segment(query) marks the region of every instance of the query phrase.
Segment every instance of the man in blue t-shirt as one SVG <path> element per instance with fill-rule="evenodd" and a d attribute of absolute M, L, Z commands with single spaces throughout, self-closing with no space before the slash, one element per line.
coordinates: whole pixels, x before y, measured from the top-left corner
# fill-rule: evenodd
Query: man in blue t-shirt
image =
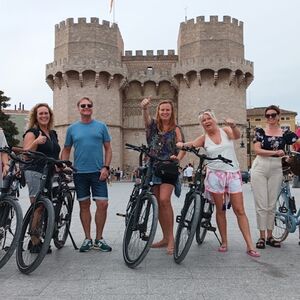
<path fill-rule="evenodd" d="M 74 165 L 76 172 L 74 175 L 74 182 L 80 207 L 80 218 L 85 234 L 85 240 L 80 248 L 80 252 L 86 252 L 93 248 L 99 249 L 100 251 L 107 252 L 113 250 L 105 241 L 102 236 L 107 214 L 108 202 L 108 194 L 106 181 L 109 175 L 109 167 L 112 157 L 111 139 L 106 124 L 92 118 L 93 108 L 93 103 L 89 98 L 85 97 L 78 101 L 77 105 L 80 115 L 80 120 L 70 125 L 67 130 L 65 143 L 61 157 L 64 161 L 69 159 L 72 146 L 74 147 Z M 91 236 L 91 220 L 90 203 L 91 193 L 96 205 L 96 212 L 95 216 L 96 230 L 96 238 L 93 244 Z"/>

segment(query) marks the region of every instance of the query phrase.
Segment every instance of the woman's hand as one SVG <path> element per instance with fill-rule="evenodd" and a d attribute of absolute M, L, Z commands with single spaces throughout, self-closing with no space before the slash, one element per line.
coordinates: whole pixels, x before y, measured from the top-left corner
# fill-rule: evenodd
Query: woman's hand
<path fill-rule="evenodd" d="M 42 133 L 40 130 L 39 135 L 35 140 L 37 144 L 45 144 L 47 139 L 47 137 L 42 135 Z"/>
<path fill-rule="evenodd" d="M 150 96 L 145 98 L 144 98 L 141 103 L 141 106 L 143 110 L 144 110 L 148 109 L 148 105 L 149 106 L 151 101 L 151 97 Z"/>
<path fill-rule="evenodd" d="M 275 153 L 276 156 L 281 157 L 285 156 L 285 152 L 282 150 L 276 150 Z"/>
<path fill-rule="evenodd" d="M 170 158 L 172 160 L 177 161 L 181 160 L 175 155 L 171 155 Z"/>
<path fill-rule="evenodd" d="M 234 120 L 230 118 L 226 118 L 224 121 L 225 125 L 226 125 L 232 128 L 232 129 L 236 127 L 236 123 L 235 120 Z"/>
<path fill-rule="evenodd" d="M 177 142 L 176 145 L 177 148 L 182 149 L 184 147 L 184 143 L 182 142 Z"/>

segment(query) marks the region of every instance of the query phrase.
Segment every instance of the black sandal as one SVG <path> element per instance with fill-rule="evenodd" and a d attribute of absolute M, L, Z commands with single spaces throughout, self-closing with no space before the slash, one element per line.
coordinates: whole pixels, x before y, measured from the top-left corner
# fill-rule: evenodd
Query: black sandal
<path fill-rule="evenodd" d="M 256 244 L 256 248 L 259 249 L 265 249 L 265 239 L 263 238 L 259 238 Z"/>
<path fill-rule="evenodd" d="M 281 246 L 280 242 L 275 240 L 273 237 L 269 237 L 268 239 L 267 237 L 266 245 L 268 245 L 272 247 L 278 248 L 282 247 Z"/>

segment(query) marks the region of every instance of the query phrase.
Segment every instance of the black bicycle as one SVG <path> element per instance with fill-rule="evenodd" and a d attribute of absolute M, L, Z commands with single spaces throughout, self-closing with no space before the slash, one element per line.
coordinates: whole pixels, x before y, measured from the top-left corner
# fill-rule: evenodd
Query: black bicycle
<path fill-rule="evenodd" d="M 152 193 L 151 189 L 154 185 L 151 181 L 153 169 L 150 164 L 156 161 L 171 161 L 169 160 L 162 160 L 150 154 L 150 149 L 143 145 L 141 146 L 137 146 L 129 144 L 125 144 L 127 149 L 131 149 L 140 153 L 139 158 L 139 166 L 138 170 L 139 176 L 139 180 L 134 185 L 126 210 L 126 214 L 116 214 L 125 217 L 125 226 L 126 226 L 123 239 L 123 255 L 126 265 L 131 268 L 134 268 L 140 264 L 146 256 L 150 249 L 156 232 L 158 219 L 158 206 L 156 197 Z M 144 165 L 144 160 L 145 156 L 151 159 Z"/>
<path fill-rule="evenodd" d="M 54 229 L 53 238 L 53 242 L 57 249 L 60 249 L 64 246 L 68 236 L 70 236 L 74 249 L 78 250 L 77 246 L 75 243 L 70 230 L 72 214 L 75 196 L 75 187 L 70 185 L 73 181 L 73 173 L 72 169 L 60 169 L 54 177 L 51 190 L 52 194 L 51 200 L 54 207 L 55 215 Z"/>
<path fill-rule="evenodd" d="M 17 263 L 19 270 L 23 273 L 28 274 L 32 272 L 40 265 L 47 253 L 51 252 L 50 245 L 51 239 L 54 238 L 55 246 L 60 249 L 64 244 L 66 237 L 65 231 L 69 229 L 73 204 L 72 200 L 73 196 L 62 188 L 60 189 L 52 189 L 53 170 L 55 166 L 60 167 L 64 165 L 71 166 L 71 161 L 58 160 L 51 158 L 40 152 L 34 151 L 24 151 L 23 155 L 30 159 L 32 163 L 42 162 L 44 166 L 39 189 L 35 202 L 31 204 L 24 217 L 20 238 L 17 249 Z M 67 213 L 61 213 L 62 208 L 66 209 Z"/>
<path fill-rule="evenodd" d="M 4 178 L 0 196 L 0 268 L 2 268 L 7 262 L 14 252 L 15 250 L 20 236 L 23 216 L 22 214 L 22 210 L 17 198 L 19 195 L 19 187 L 21 179 L 18 169 L 17 163 L 21 161 L 9 147 L 3 147 L 5 148 L 0 148 L 0 152 L 7 153 L 10 158 L 9 165 L 9 169 L 7 174 Z"/>
<path fill-rule="evenodd" d="M 221 243 L 216 233 L 216 228 L 212 226 L 211 219 L 214 207 L 212 203 L 205 197 L 204 192 L 205 166 L 205 161 L 220 160 L 230 165 L 232 161 L 225 158 L 220 155 L 214 158 L 209 157 L 205 154 L 199 154 L 200 150 L 193 147 L 183 147 L 182 150 L 194 153 L 199 159 L 199 164 L 196 170 L 194 181 L 190 186 L 190 188 L 185 197 L 185 199 L 181 214 L 176 217 L 176 221 L 178 224 L 175 237 L 174 254 L 174 259 L 177 264 L 181 263 L 186 256 L 189 250 L 195 234 L 196 232 L 196 240 L 199 245 L 202 244 L 206 236 L 207 231 L 213 231 L 220 244 Z"/>

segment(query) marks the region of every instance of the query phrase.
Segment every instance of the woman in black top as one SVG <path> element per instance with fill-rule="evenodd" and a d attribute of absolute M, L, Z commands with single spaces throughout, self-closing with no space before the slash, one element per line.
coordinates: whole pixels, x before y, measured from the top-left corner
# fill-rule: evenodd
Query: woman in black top
<path fill-rule="evenodd" d="M 53 110 L 45 103 L 41 103 L 34 106 L 30 113 L 29 119 L 28 130 L 24 133 L 23 150 L 29 150 L 38 151 L 43 153 L 47 156 L 57 159 L 59 158 L 60 149 L 56 132 L 53 129 Z M 24 170 L 26 182 L 28 186 L 30 200 L 32 204 L 35 200 L 36 195 L 39 190 L 40 182 L 44 165 L 41 161 L 34 164 L 25 165 Z M 38 237 L 32 236 L 32 247 L 31 252 L 39 252 L 40 246 L 40 241 Z M 38 219 L 38 212 L 36 212 L 37 216 L 34 217 Z"/>
<path fill-rule="evenodd" d="M 273 247 L 280 247 L 280 243 L 274 240 L 272 236 L 272 232 L 274 227 L 274 221 L 276 205 L 276 199 L 279 193 L 283 175 L 282 170 L 282 159 L 285 154 L 285 146 L 293 144 L 298 141 L 298 137 L 292 132 L 284 132 L 281 128 L 279 123 L 280 117 L 280 109 L 273 104 L 265 109 L 266 128 L 256 128 L 254 140 L 254 149 L 257 156 L 254 161 L 251 170 L 251 180 L 255 202 L 257 222 L 258 228 L 260 232 L 260 237 L 255 246 L 260 249 L 264 249 L 266 244 Z"/>

